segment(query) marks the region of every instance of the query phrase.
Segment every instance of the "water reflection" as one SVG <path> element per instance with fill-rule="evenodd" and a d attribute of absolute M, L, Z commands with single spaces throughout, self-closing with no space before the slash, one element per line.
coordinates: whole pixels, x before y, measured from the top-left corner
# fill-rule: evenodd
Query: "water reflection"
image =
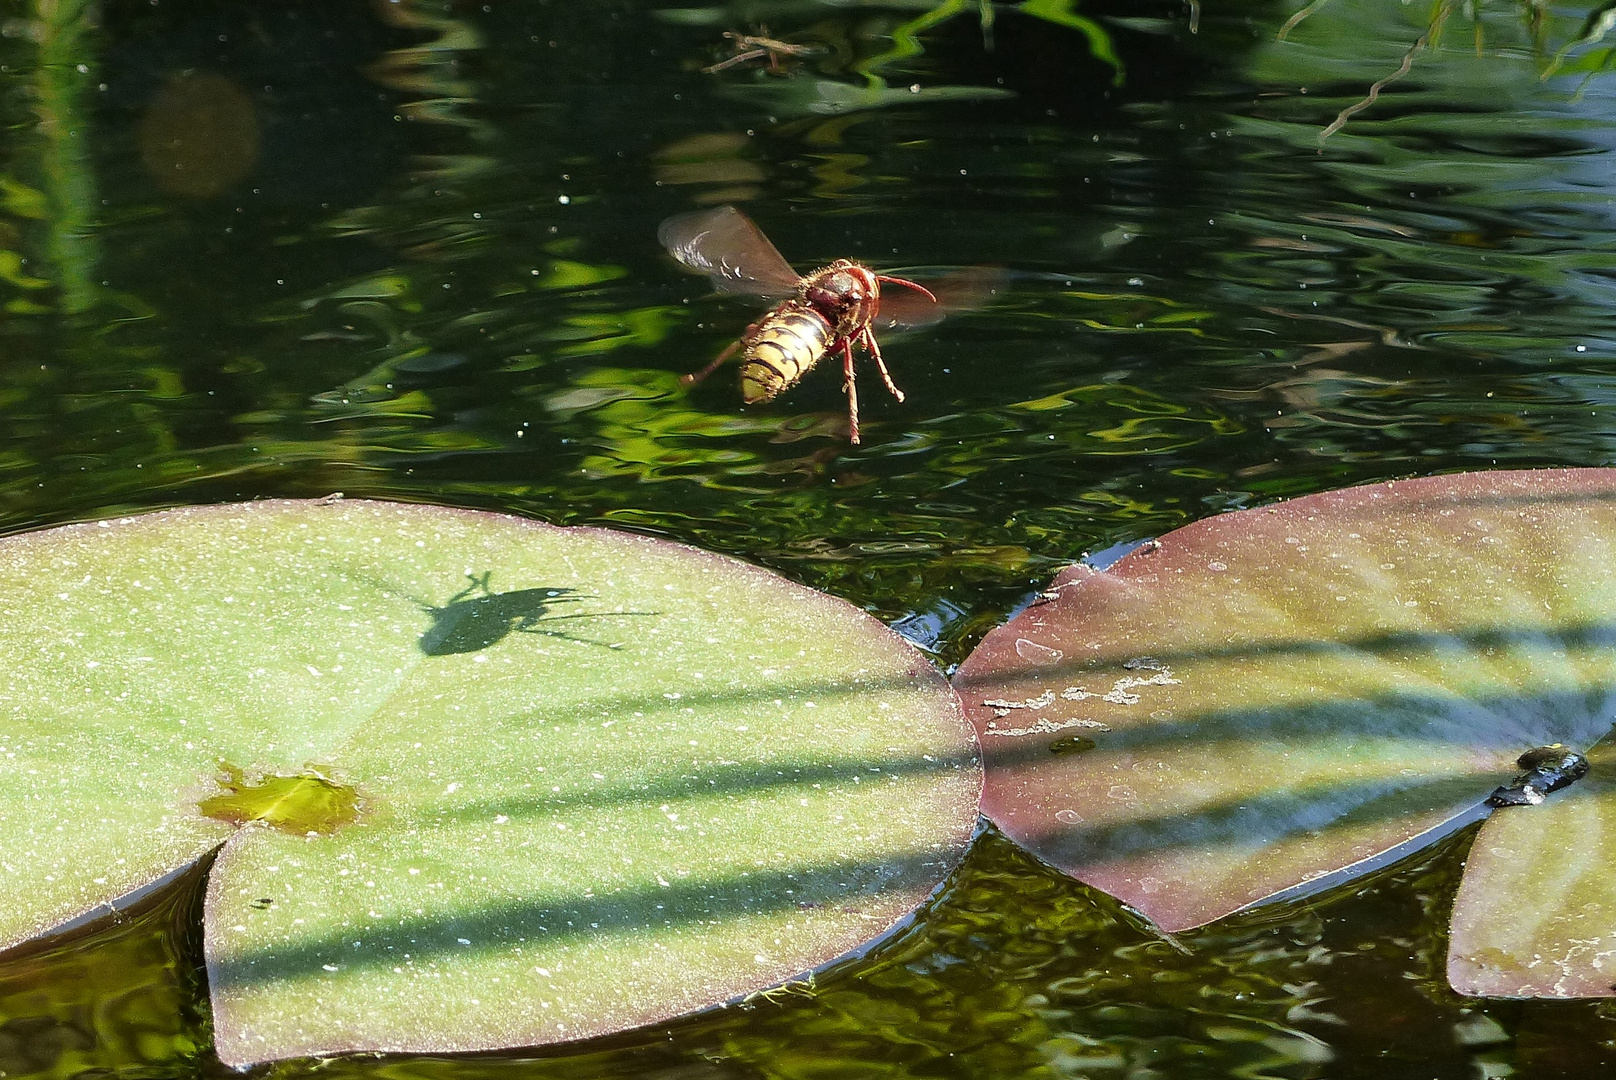
<path fill-rule="evenodd" d="M 257 163 L 260 150 L 259 124 L 253 101 L 235 81 L 215 73 L 190 70 L 175 74 L 150 98 L 140 124 L 141 160 L 154 182 L 167 192 L 198 198 L 212 197 L 226 191 L 248 175 Z"/>

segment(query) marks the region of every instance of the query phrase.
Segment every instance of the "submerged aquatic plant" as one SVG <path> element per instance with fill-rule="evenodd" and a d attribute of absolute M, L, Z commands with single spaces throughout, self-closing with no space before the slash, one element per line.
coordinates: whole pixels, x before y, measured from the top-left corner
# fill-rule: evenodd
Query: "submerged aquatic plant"
<path fill-rule="evenodd" d="M 1346 126 L 1352 117 L 1372 106 L 1387 87 L 1409 74 L 1420 52 L 1439 47 L 1446 23 L 1462 6 L 1471 19 L 1476 56 L 1484 54 L 1484 35 L 1481 3 L 1460 4 L 1458 0 L 1436 0 L 1431 7 L 1421 34 L 1409 46 L 1394 69 L 1370 85 L 1363 97 L 1341 109 L 1331 123 L 1318 133 L 1321 144 Z M 1605 0 L 1589 12 L 1578 29 L 1544 64 L 1541 76 L 1545 80 L 1558 73 L 1583 73 L 1584 81 L 1616 65 L 1616 48 L 1594 49 L 1616 23 L 1616 0 Z M 1547 48 L 1547 5 L 1535 0 L 1519 0 L 1517 5 L 1536 54 L 1541 56 Z M 1330 0 L 1311 0 L 1287 19 L 1276 35 L 1278 40 L 1286 40 L 1292 31 L 1326 5 Z"/>

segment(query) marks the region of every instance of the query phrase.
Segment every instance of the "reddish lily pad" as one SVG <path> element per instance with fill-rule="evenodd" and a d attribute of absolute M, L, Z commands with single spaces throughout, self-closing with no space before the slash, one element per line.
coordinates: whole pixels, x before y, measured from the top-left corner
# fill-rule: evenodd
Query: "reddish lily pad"
<path fill-rule="evenodd" d="M 0 539 L 0 896 L 0 948 L 86 915 L 224 846 L 209 878 L 204 933 L 218 1055 L 230 1065 L 345 1051 L 462 1052 L 572 1040 L 661 1020 L 777 984 L 867 943 L 909 915 L 959 859 L 975 827 L 980 774 L 972 732 L 942 675 L 892 631 L 851 606 L 742 563 L 651 538 L 424 506 L 321 499 L 168 511 Z"/>
<path fill-rule="evenodd" d="M 1612 729 L 1616 706 L 1616 469 L 1479 473 L 1370 485 L 1207 519 L 1143 545 L 1103 572 L 1072 566 L 1026 611 L 988 635 L 954 679 L 982 741 L 987 768 L 984 810 L 1006 833 L 1052 864 L 1118 897 L 1168 931 L 1183 930 L 1435 838 L 1484 811 L 1487 796 L 1516 775 L 1522 751 L 1557 742 L 1584 754 Z M 1532 972 L 1563 971 L 1572 954 L 1616 947 L 1616 898 L 1608 884 L 1616 826 L 1610 759 L 1594 752 L 1592 775 L 1536 806 L 1508 807 L 1484 827 L 1461 900 L 1454 945 L 1456 985 L 1486 993 L 1609 993 L 1613 979 L 1547 980 Z M 1534 966 L 1534 950 L 1560 951 Z"/>

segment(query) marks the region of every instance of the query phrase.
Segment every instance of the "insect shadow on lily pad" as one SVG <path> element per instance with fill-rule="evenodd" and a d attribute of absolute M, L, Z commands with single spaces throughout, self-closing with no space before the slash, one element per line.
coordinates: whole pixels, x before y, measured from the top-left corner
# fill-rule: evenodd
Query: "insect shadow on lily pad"
<path fill-rule="evenodd" d="M 535 633 L 608 648 L 622 648 L 621 643 L 605 642 L 569 634 L 548 625 L 557 621 L 655 614 L 644 612 L 581 612 L 550 614 L 557 605 L 581 602 L 593 597 L 576 589 L 536 587 L 497 592 L 490 585 L 492 570 L 479 575 L 466 573 L 468 584 L 442 605 L 433 605 L 382 581 L 374 584 L 413 601 L 432 617 L 432 624 L 419 638 L 420 652 L 431 657 L 477 652 L 494 645 L 513 633 Z"/>
<path fill-rule="evenodd" d="M 849 440 L 860 443 L 859 412 L 853 357 L 855 346 L 869 353 L 887 390 L 901 403 L 906 397 L 890 377 L 872 327 L 916 327 L 934 323 L 946 312 L 932 291 L 914 281 L 883 274 L 852 260 L 840 259 L 806 275 L 799 275 L 747 215 L 728 205 L 667 218 L 658 229 L 659 242 L 685 267 L 708 276 L 720 292 L 783 298 L 706 367 L 682 379 L 687 386 L 701 381 L 737 352 L 741 351 L 740 383 L 743 402 L 749 404 L 770 401 L 800 380 L 827 353 L 840 353 L 849 411 Z M 881 296 L 882 282 L 903 286 L 912 291 Z"/>

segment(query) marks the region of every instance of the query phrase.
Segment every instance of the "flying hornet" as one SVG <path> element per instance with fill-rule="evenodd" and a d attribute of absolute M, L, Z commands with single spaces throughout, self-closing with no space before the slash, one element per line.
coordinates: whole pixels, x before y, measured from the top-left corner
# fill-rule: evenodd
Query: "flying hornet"
<path fill-rule="evenodd" d="M 848 398 L 850 442 L 860 443 L 858 400 L 854 368 L 854 349 L 868 351 L 887 390 L 901 403 L 906 398 L 889 373 L 876 340 L 873 327 L 922 327 L 941 319 L 946 310 L 932 291 L 913 281 L 881 273 L 851 260 L 841 259 L 803 276 L 797 273 L 764 234 L 742 211 L 728 205 L 667 218 L 658 229 L 658 241 L 685 267 L 708 276 L 720 292 L 783 298 L 704 368 L 681 379 L 688 386 L 703 380 L 739 350 L 741 396 L 746 404 L 770 401 L 800 380 L 825 354 L 838 353 L 842 359 L 844 386 Z M 903 287 L 909 292 L 882 294 L 881 283 Z"/>

